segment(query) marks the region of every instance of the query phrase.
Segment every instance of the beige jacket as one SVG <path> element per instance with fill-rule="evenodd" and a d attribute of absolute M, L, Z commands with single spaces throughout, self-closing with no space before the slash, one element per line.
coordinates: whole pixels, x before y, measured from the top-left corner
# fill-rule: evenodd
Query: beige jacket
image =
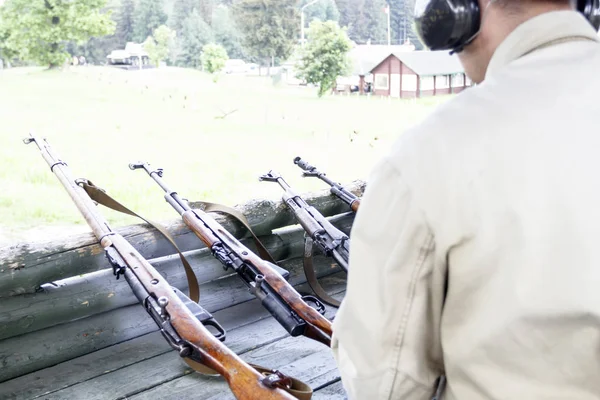
<path fill-rule="evenodd" d="M 523 24 L 506 39 L 493 55 L 484 84 L 467 90 L 437 109 L 426 121 L 405 134 L 372 172 L 353 228 L 347 293 L 334 323 L 333 351 L 350 400 L 431 399 L 437 377 L 446 373 L 448 384 L 443 399 L 600 400 L 600 45 L 597 34 L 579 13 L 568 11 L 546 13 Z M 576 37 L 575 41 L 561 41 L 567 37 Z"/>

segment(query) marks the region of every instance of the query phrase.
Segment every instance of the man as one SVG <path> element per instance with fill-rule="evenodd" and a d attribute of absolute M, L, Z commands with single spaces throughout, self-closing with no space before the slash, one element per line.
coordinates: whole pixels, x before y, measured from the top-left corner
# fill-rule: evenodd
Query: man
<path fill-rule="evenodd" d="M 553 0 L 434 0 L 416 3 L 417 27 L 424 42 L 433 48 L 456 51 L 469 77 L 478 84 L 438 108 L 428 119 L 403 135 L 370 176 L 352 232 L 348 288 L 334 324 L 333 351 L 350 400 L 431 399 L 439 376 L 446 375 L 445 399 L 545 399 L 596 400 L 600 398 L 600 127 L 600 43 L 593 25 L 567 1 Z M 587 14 L 597 18 L 598 1 Z"/>

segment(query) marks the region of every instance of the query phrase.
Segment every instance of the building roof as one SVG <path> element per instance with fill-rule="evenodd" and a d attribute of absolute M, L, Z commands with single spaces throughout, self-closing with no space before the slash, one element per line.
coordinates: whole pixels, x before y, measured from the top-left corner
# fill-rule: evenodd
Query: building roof
<path fill-rule="evenodd" d="M 457 56 L 455 55 L 449 55 L 449 51 L 415 51 L 413 52 L 391 52 L 380 60 L 377 64 L 372 66 L 370 71 L 372 71 L 387 58 L 392 54 L 419 76 L 447 75 L 465 72 Z"/>
<path fill-rule="evenodd" d="M 368 75 L 374 67 L 380 63 L 392 53 L 397 53 L 399 54 L 415 50 L 413 45 L 396 45 L 392 46 L 382 45 L 357 45 L 350 50 L 349 54 L 352 64 L 352 70 L 351 75 L 354 76 Z"/>

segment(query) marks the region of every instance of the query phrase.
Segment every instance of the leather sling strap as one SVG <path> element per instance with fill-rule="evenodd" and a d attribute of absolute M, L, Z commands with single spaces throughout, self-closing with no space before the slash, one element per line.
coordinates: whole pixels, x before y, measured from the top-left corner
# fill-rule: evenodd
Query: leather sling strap
<path fill-rule="evenodd" d="M 230 216 L 244 226 L 252 236 L 257 249 L 260 256 L 263 259 L 273 263 L 273 264 L 277 264 L 276 262 L 261 242 L 253 231 L 248 221 L 244 215 L 236 209 L 223 205 L 215 203 L 201 201 L 194 203 L 204 206 L 204 211 L 208 213 L 209 212 L 219 212 Z"/>
<path fill-rule="evenodd" d="M 309 285 L 315 294 L 320 300 L 329 305 L 335 307 L 339 307 L 341 303 L 329 295 L 325 291 L 318 281 L 312 260 L 313 242 L 312 238 L 306 235 L 305 242 L 305 248 L 303 262 L 304 271 Z M 235 209 L 219 204 L 201 201 L 196 203 L 204 207 L 204 212 L 218 212 L 226 214 L 238 221 L 245 226 L 253 238 L 261 258 L 271 262 L 277 264 L 252 230 L 246 218 L 242 213 Z"/>
<path fill-rule="evenodd" d="M 293 396 L 300 400 L 309 400 L 312 398 L 313 390 L 309 385 L 295 378 L 284 376 L 288 378 L 290 383 L 289 387 L 277 386 L 291 394 Z M 184 358 L 184 361 L 195 371 L 204 375 L 215 376 L 219 375 L 217 372 L 199 363 L 188 358 Z M 250 363 L 249 365 L 260 373 L 265 377 L 274 374 L 281 376 L 278 371 Z"/>
<path fill-rule="evenodd" d="M 335 307 L 340 307 L 341 302 L 328 295 L 318 281 L 312 260 L 313 244 L 314 244 L 313 239 L 307 235 L 305 237 L 305 245 L 303 261 L 304 272 L 306 276 L 309 285 L 315 294 L 320 300 L 329 305 Z"/>
<path fill-rule="evenodd" d="M 174 247 L 177 251 L 185 268 L 190 292 L 190 297 L 194 302 L 198 303 L 199 299 L 199 287 L 197 282 L 197 278 L 189 263 L 176 244 L 172 236 L 159 224 L 146 219 L 134 212 L 130 210 L 111 197 L 102 189 L 94 185 L 91 181 L 82 179 L 77 182 L 86 192 L 92 200 L 104 206 L 119 212 L 140 218 L 158 230 Z M 242 223 L 249 231 L 255 240 L 260 253 L 262 251 L 261 256 L 273 259 L 258 239 L 251 229 L 248 222 L 244 216 L 236 210 L 218 204 L 203 202 L 206 207 L 205 211 L 219 211 L 230 215 Z M 290 382 L 290 386 L 281 388 L 300 400 L 310 400 L 313 392 L 311 387 L 307 384 L 295 378 L 286 376 Z M 209 375 L 219 375 L 217 372 L 207 367 L 188 358 L 184 358 L 185 362 L 196 371 L 202 374 Z M 278 374 L 278 371 L 274 370 L 254 364 L 249 365 L 265 376 L 273 374 Z"/>
<path fill-rule="evenodd" d="M 310 400 L 312 396 L 313 392 L 312 388 L 307 384 L 297 379 L 291 377 L 287 377 L 291 380 L 291 384 L 289 388 L 287 387 L 281 388 L 300 400 Z M 258 371 L 265 376 L 272 374 L 278 371 L 270 369 L 254 364 L 249 364 Z"/>
<path fill-rule="evenodd" d="M 78 184 L 83 188 L 92 200 L 104 206 L 119 212 L 133 216 L 141 219 L 149 224 L 159 231 L 173 246 L 179 255 L 185 270 L 186 276 L 188 281 L 189 295 L 190 299 L 196 303 L 199 303 L 199 287 L 196 275 L 195 274 L 189 263 L 182 253 L 169 232 L 159 224 L 144 218 L 121 204 L 108 195 L 104 190 L 94 185 L 90 180 L 78 180 Z"/>

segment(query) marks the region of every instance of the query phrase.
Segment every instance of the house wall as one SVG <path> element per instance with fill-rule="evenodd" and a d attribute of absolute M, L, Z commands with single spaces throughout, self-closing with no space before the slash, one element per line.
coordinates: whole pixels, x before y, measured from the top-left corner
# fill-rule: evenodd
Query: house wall
<path fill-rule="evenodd" d="M 420 77 L 413 71 L 393 55 L 390 55 L 372 71 L 373 75 L 373 94 L 380 96 L 388 96 L 406 98 L 422 97 L 455 93 L 459 93 L 470 85 L 470 81 L 464 74 L 450 75 L 426 76 Z"/>
<path fill-rule="evenodd" d="M 373 95 L 390 96 L 390 91 L 391 59 L 396 58 L 392 55 L 390 55 L 372 71 L 373 77 Z"/>
<path fill-rule="evenodd" d="M 418 80 L 416 74 L 393 55 L 391 55 L 372 71 L 374 77 L 373 94 L 381 96 L 406 97 L 415 97 L 417 92 Z"/>

